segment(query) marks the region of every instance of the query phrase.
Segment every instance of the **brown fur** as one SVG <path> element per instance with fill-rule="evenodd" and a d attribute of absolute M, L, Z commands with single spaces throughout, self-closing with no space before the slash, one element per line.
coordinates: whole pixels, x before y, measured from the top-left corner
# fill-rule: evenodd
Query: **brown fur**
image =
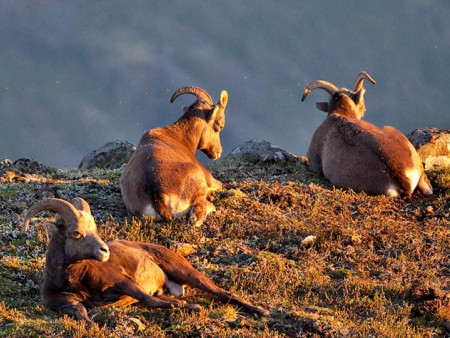
<path fill-rule="evenodd" d="M 150 216 L 155 216 L 157 220 L 175 218 L 190 213 L 192 222 L 196 225 L 202 224 L 208 212 L 215 208 L 207 199 L 213 191 L 221 190 L 222 186 L 196 158 L 195 153 L 197 149 L 201 150 L 209 157 L 213 159 L 220 157 L 222 150 L 219 134 L 225 124 L 225 116 L 224 112 L 227 102 L 227 94 L 223 91 L 218 104 L 211 105 L 202 101 L 197 101 L 185 110 L 184 115 L 177 121 L 169 126 L 150 130 L 143 135 L 134 154 L 128 163 L 121 177 L 120 184 L 123 200 L 127 208 L 131 213 L 141 215 L 145 213 L 149 206 L 155 210 L 155 214 L 146 214 Z"/>
<path fill-rule="evenodd" d="M 91 323 L 86 310 L 97 306 L 130 304 L 139 301 L 150 307 L 164 308 L 183 307 L 198 311 L 202 308 L 195 304 L 187 304 L 183 301 L 168 296 L 164 293 L 169 284 L 190 285 L 217 296 L 222 302 L 230 302 L 242 307 L 247 312 L 265 316 L 269 311 L 251 305 L 232 293 L 224 290 L 217 286 L 207 277 L 196 269 L 182 256 L 160 245 L 120 240 L 108 242 L 107 246 L 98 236 L 96 226 L 92 217 L 90 224 L 84 222 L 74 223 L 69 230 L 63 219 L 59 218 L 56 222 L 48 223 L 51 235 L 47 253 L 41 295 L 44 305 L 53 310 L 63 312 Z M 75 231 L 84 235 L 75 240 L 72 235 Z M 81 210 L 81 205 L 73 203 L 77 209 Z M 99 250 L 104 254 L 99 256 Z M 72 254 L 75 249 L 76 255 Z"/>
<path fill-rule="evenodd" d="M 366 110 L 364 99 L 365 90 L 361 87 L 356 93 L 343 87 L 330 96 L 329 102 L 316 103 L 317 108 L 328 113 L 327 117 L 314 133 L 307 153 L 310 168 L 314 171 L 325 176 L 333 185 L 343 188 L 350 188 L 358 192 L 364 191 L 369 194 L 382 194 L 410 197 L 417 185 L 423 193 L 431 193 L 431 186 L 424 172 L 423 166 L 417 152 L 405 136 L 395 128 L 387 126 L 381 129 L 370 123 L 361 120 Z M 408 175 L 417 175 L 419 182 L 413 182 Z"/>

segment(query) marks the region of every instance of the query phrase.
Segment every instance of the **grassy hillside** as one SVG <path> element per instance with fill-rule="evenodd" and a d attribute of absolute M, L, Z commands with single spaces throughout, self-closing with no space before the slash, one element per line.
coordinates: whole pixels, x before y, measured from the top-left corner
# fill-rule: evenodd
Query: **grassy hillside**
<path fill-rule="evenodd" d="M 450 321 L 450 168 L 428 172 L 437 193 L 431 197 L 415 195 L 410 200 L 395 200 L 380 196 L 373 197 L 334 189 L 325 181 L 311 172 L 300 162 L 288 165 L 270 164 L 252 166 L 241 163 L 226 163 L 213 168 L 214 175 L 225 183 L 225 190 L 216 195 L 217 212 L 209 216 L 205 224 L 199 228 L 193 228 L 182 221 L 156 223 L 149 219 L 129 218 L 121 202 L 118 181 L 121 171 L 97 170 L 90 171 L 34 169 L 26 175 L 27 170 L 3 166 L 0 188 L 0 335 L 13 336 L 100 336 L 170 336 L 175 335 L 260 336 L 380 336 L 419 337 L 445 334 L 444 323 Z M 221 304 L 210 295 L 188 288 L 186 300 L 200 303 L 205 309 L 198 314 L 187 311 L 150 309 L 140 306 L 95 308 L 88 313 L 99 326 L 88 332 L 83 325 L 67 317 L 61 317 L 41 305 L 39 294 L 47 237 L 43 221 L 51 217 L 51 213 L 40 213 L 26 234 L 21 231 L 21 220 L 28 207 L 36 201 L 56 196 L 67 200 L 80 195 L 90 203 L 102 237 L 107 240 L 122 238 L 159 243 L 188 254 L 187 259 L 222 287 L 232 290 L 247 300 L 271 310 L 267 318 L 255 318 L 239 311 L 235 306 Z M 308 236 L 316 236 L 312 243 L 302 242 Z"/>

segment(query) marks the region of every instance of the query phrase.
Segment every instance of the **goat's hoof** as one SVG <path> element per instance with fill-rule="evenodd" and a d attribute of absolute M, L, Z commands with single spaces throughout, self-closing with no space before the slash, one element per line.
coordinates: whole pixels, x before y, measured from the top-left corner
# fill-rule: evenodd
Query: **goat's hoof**
<path fill-rule="evenodd" d="M 262 317 L 263 316 L 268 316 L 270 313 L 270 311 L 262 308 L 258 308 L 259 311 L 256 312 L 258 315 Z"/>
<path fill-rule="evenodd" d="M 195 312 L 200 312 L 202 310 L 202 306 L 201 306 L 198 304 L 188 304 L 186 307 L 191 310 Z"/>
<path fill-rule="evenodd" d="M 203 223 L 204 220 L 203 219 L 199 219 L 194 215 L 196 214 L 192 214 L 189 219 L 190 224 L 191 224 L 195 227 L 200 227 Z"/>
<path fill-rule="evenodd" d="M 204 222 L 200 220 L 196 220 L 198 221 L 192 222 L 192 225 L 195 227 L 200 227 L 203 223 Z"/>
<path fill-rule="evenodd" d="M 94 330 L 99 328 L 99 325 L 96 323 L 90 320 L 84 320 L 86 324 L 86 327 L 88 330 L 93 329 L 94 329 Z"/>

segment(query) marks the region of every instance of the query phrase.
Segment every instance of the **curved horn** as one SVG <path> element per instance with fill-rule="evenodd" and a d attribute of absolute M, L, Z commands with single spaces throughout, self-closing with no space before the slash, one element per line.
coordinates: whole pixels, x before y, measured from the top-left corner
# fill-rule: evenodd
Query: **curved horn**
<path fill-rule="evenodd" d="M 210 104 L 211 105 L 213 105 L 213 102 L 209 94 L 204 90 L 198 87 L 192 86 L 188 87 L 184 87 L 180 88 L 174 92 L 171 98 L 170 102 L 173 103 L 178 96 L 185 94 L 191 94 L 195 95 L 198 99 L 206 102 Z"/>
<path fill-rule="evenodd" d="M 25 218 L 23 226 L 24 231 L 28 230 L 29 223 L 31 218 L 36 214 L 41 211 L 47 210 L 55 212 L 61 215 L 67 225 L 70 219 L 75 218 L 79 218 L 80 216 L 79 212 L 73 205 L 68 202 L 64 200 L 55 198 L 51 198 L 46 200 L 40 201 L 34 204 L 28 211 Z"/>
<path fill-rule="evenodd" d="M 366 80 L 370 81 L 371 83 L 376 84 L 376 82 L 367 72 L 363 71 L 359 72 L 359 73 L 355 82 L 355 84 L 353 92 L 355 93 L 359 91 L 362 87 L 363 85 L 363 81 Z"/>
<path fill-rule="evenodd" d="M 70 203 L 78 210 L 88 212 L 86 213 L 91 214 L 90 206 L 89 205 L 84 199 L 80 197 L 75 197 L 77 198 L 72 199 Z"/>
<path fill-rule="evenodd" d="M 312 90 L 319 89 L 323 89 L 328 92 L 330 96 L 336 93 L 339 89 L 333 84 L 327 81 L 321 80 L 317 80 L 312 82 L 308 85 L 304 91 L 301 101 L 303 102 L 307 96 L 308 95 L 310 94 Z"/>

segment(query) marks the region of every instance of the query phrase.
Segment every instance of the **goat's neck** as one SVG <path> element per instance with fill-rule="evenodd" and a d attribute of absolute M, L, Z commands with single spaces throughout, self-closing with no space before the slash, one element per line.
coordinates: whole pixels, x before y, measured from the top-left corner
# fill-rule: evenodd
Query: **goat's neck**
<path fill-rule="evenodd" d="M 50 240 L 47 251 L 44 275 L 45 283 L 50 284 L 56 288 L 63 288 L 65 281 L 65 267 L 68 263 L 66 258 L 64 244 L 65 243 L 64 238 L 60 238 L 59 236 L 52 235 Z"/>
<path fill-rule="evenodd" d="M 194 117 L 183 117 L 174 123 L 166 127 L 167 132 L 173 137 L 179 140 L 181 140 L 190 151 L 190 152 L 194 154 L 198 148 L 203 131 L 206 122 L 202 119 L 198 117 Z"/>

